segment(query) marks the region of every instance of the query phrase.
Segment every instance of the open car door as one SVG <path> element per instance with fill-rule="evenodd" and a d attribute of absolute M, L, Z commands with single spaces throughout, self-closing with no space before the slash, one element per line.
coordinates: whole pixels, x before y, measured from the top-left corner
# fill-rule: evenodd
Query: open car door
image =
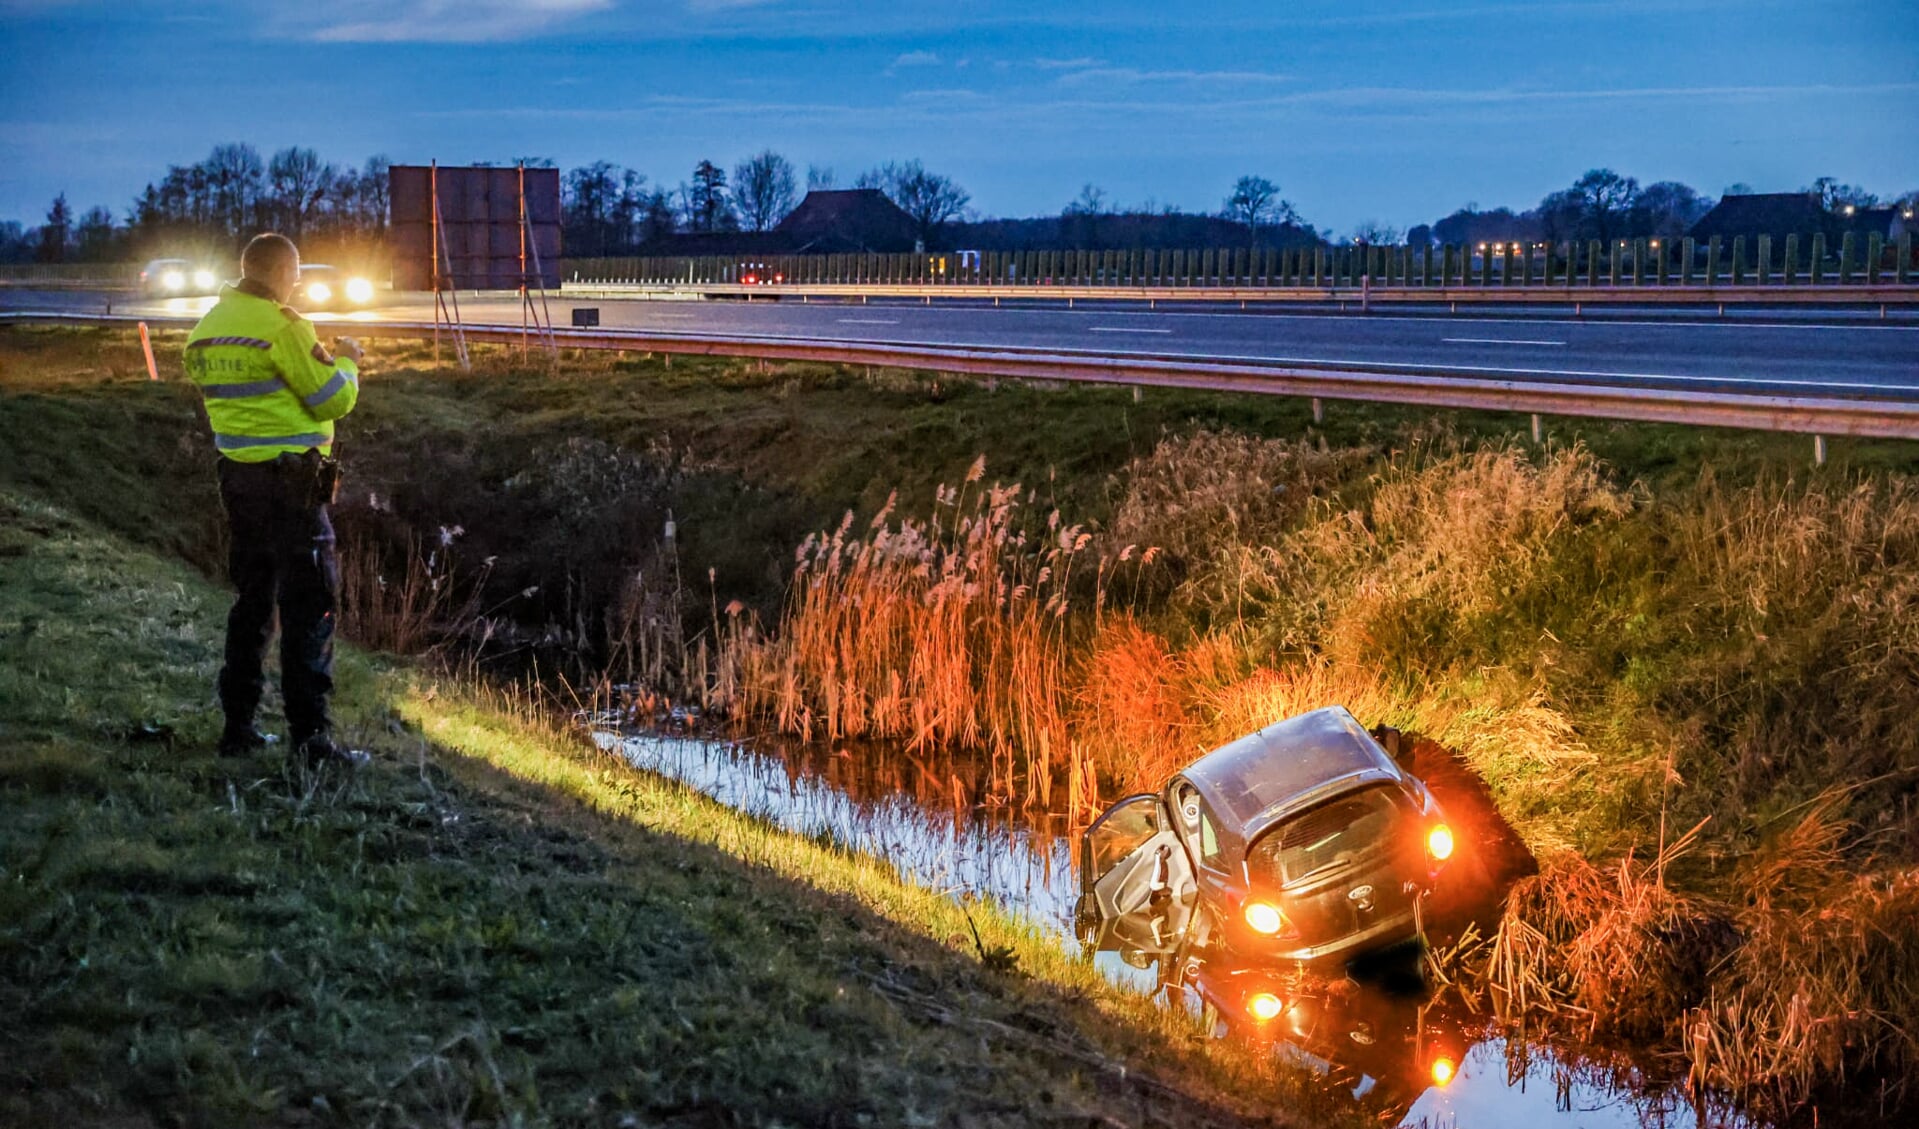
<path fill-rule="evenodd" d="M 1081 916 L 1093 911 L 1103 923 L 1139 912 L 1157 901 L 1171 899 L 1182 903 L 1191 899 L 1196 891 L 1192 866 L 1168 816 L 1164 802 L 1154 794 L 1140 794 L 1120 800 L 1089 827 L 1082 840 Z"/>

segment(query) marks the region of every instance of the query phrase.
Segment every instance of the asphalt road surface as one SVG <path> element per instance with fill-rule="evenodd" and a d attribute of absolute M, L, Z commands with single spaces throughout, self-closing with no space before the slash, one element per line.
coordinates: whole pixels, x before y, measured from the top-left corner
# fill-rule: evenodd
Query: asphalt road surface
<path fill-rule="evenodd" d="M 995 308 L 975 302 L 925 305 L 909 301 L 861 304 L 585 298 L 562 293 L 548 297 L 553 320 L 566 327 L 575 306 L 596 307 L 603 329 L 633 328 L 668 333 L 793 337 L 817 340 L 997 347 L 1014 346 L 1195 359 L 1378 365 L 1409 371 L 1462 371 L 1517 380 L 1613 384 L 1784 395 L 1825 394 L 1919 400 L 1919 325 L 1865 322 L 1829 324 L 1741 319 L 1576 319 L 1546 314 L 1500 316 L 1362 316 L 1182 308 L 1149 310 L 1135 304 L 1066 308 L 1058 304 Z M 205 310 L 212 298 L 139 301 L 128 294 L 0 288 L 0 310 L 65 310 L 184 316 Z M 315 312 L 313 320 L 347 326 L 359 320 L 420 321 L 432 318 L 426 295 L 398 295 L 373 310 L 350 313 Z M 520 325 L 522 313 L 515 297 L 462 295 L 459 307 L 467 324 Z"/>

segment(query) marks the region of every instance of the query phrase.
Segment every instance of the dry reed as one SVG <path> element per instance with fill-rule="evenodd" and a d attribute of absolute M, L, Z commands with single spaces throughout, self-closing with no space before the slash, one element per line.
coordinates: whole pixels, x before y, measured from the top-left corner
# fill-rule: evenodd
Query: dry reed
<path fill-rule="evenodd" d="M 811 536 L 799 547 L 789 601 L 778 639 L 739 641 L 742 709 L 774 717 L 782 729 L 808 739 L 878 738 L 901 741 L 911 752 L 940 747 L 983 751 L 993 760 L 993 800 L 1012 800 L 1018 781 L 1027 781 L 1027 804 L 1047 804 L 1055 769 L 1065 766 L 1077 796 L 1090 790 L 1065 720 L 1074 577 L 1092 535 L 1053 512 L 1042 522 L 1029 519 L 1019 485 L 983 484 L 984 458 L 975 462 L 960 487 L 940 487 L 931 517 L 895 517 L 893 498 L 870 520 L 864 535 L 855 534 L 851 512 L 836 529 Z"/>

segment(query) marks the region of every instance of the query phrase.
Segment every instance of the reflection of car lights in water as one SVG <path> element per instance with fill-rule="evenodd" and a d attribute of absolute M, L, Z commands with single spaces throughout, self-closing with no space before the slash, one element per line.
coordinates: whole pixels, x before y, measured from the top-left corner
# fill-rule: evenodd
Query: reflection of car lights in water
<path fill-rule="evenodd" d="M 330 300 L 332 296 L 332 290 L 326 283 L 317 281 L 308 285 L 306 293 L 309 300 L 318 303 L 324 303 Z"/>
<path fill-rule="evenodd" d="M 1267 1022 L 1278 1016 L 1283 1008 L 1279 998 L 1271 993 L 1262 992 L 1252 995 L 1247 1002 L 1247 1010 L 1254 1020 L 1261 1022 Z"/>
<path fill-rule="evenodd" d="M 1435 860 L 1444 861 L 1453 853 L 1455 845 L 1453 833 L 1449 827 L 1440 823 L 1431 829 L 1427 837 L 1427 850 Z"/>
<path fill-rule="evenodd" d="M 371 282 L 364 278 L 355 277 L 350 279 L 345 286 L 345 294 L 348 300 L 357 303 L 366 303 L 372 301 L 374 294 L 374 288 Z"/>
<path fill-rule="evenodd" d="M 196 289 L 209 290 L 214 287 L 217 281 L 213 272 L 205 269 L 196 270 L 193 276 L 193 281 Z"/>
<path fill-rule="evenodd" d="M 1279 910 L 1270 904 L 1255 901 L 1247 903 L 1243 911 L 1245 920 L 1248 926 L 1257 932 L 1269 935 L 1277 934 L 1283 927 L 1284 919 Z"/>
<path fill-rule="evenodd" d="M 1456 1074 L 1456 1065 L 1450 1057 L 1441 1056 L 1433 1060 L 1430 1069 L 1430 1075 L 1434 1084 L 1441 1087 L 1447 1086 Z"/>
<path fill-rule="evenodd" d="M 186 281 L 184 274 L 177 270 L 168 270 L 162 276 L 162 284 L 166 290 L 177 291 L 183 289 Z"/>

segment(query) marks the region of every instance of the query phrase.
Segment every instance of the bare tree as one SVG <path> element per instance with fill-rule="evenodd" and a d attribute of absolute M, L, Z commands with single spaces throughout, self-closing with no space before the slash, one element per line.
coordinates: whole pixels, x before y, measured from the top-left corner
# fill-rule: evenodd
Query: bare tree
<path fill-rule="evenodd" d="M 224 227 L 228 235 L 243 235 L 258 223 L 265 168 L 257 150 L 243 143 L 217 145 L 202 165 L 214 222 Z"/>
<path fill-rule="evenodd" d="M 1264 177 L 1248 175 L 1238 178 L 1231 193 L 1224 203 L 1223 214 L 1226 218 L 1245 224 L 1255 236 L 1261 226 L 1271 223 L 1297 223 L 1298 216 L 1292 205 L 1279 196 L 1280 187 Z"/>
<path fill-rule="evenodd" d="M 696 232 L 712 232 L 730 229 L 733 213 L 728 195 L 725 171 L 710 161 L 702 160 L 695 168 L 691 185 L 683 191 L 689 229 Z"/>
<path fill-rule="evenodd" d="M 1608 241 L 1626 231 L 1630 213 L 1637 203 L 1640 190 L 1636 178 L 1622 176 L 1609 169 L 1593 169 L 1581 176 L 1567 191 L 1566 202 L 1577 207 L 1583 229 L 1593 238 Z"/>
<path fill-rule="evenodd" d="M 1107 212 L 1106 192 L 1088 182 L 1082 188 L 1078 197 L 1063 208 L 1061 219 L 1061 233 L 1063 238 L 1077 248 L 1088 249 L 1100 247 L 1100 217 Z"/>
<path fill-rule="evenodd" d="M 65 262 L 71 238 L 72 216 L 71 210 L 63 191 L 54 200 L 47 215 L 46 223 L 41 227 L 38 260 L 45 263 Z"/>
<path fill-rule="evenodd" d="M 1878 197 L 1874 194 L 1856 186 L 1838 182 L 1834 177 L 1824 176 L 1816 179 L 1805 191 L 1817 196 L 1822 207 L 1828 211 L 1836 211 L 1848 207 L 1870 207 L 1878 204 Z"/>
<path fill-rule="evenodd" d="M 791 162 L 769 149 L 740 162 L 734 169 L 733 195 L 743 222 L 748 230 L 762 232 L 774 228 L 798 203 L 795 173 Z"/>
<path fill-rule="evenodd" d="M 835 188 L 836 180 L 834 170 L 830 167 L 814 165 L 808 165 L 806 181 L 806 188 L 808 192 L 819 190 L 831 190 Z"/>
<path fill-rule="evenodd" d="M 1370 246 L 1393 246 L 1399 244 L 1402 238 L 1400 229 L 1374 220 L 1367 220 L 1355 227 L 1351 237 L 1354 242 Z"/>
<path fill-rule="evenodd" d="M 316 152 L 310 148 L 290 147 L 274 153 L 267 167 L 267 182 L 273 221 L 296 239 L 300 238 L 336 179 L 336 171 L 322 162 Z"/>
<path fill-rule="evenodd" d="M 861 174 L 854 186 L 864 188 L 878 188 L 913 219 L 921 248 L 932 246 L 939 227 L 962 214 L 971 196 L 948 177 L 927 171 L 918 159 L 896 164 L 891 162 Z"/>

